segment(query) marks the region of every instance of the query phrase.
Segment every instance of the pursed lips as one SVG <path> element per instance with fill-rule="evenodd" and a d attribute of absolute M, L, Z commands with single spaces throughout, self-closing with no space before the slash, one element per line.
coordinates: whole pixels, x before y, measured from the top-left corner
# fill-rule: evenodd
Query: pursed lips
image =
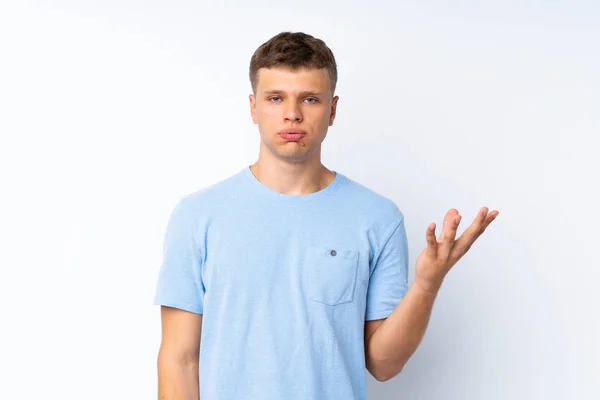
<path fill-rule="evenodd" d="M 296 129 L 285 129 L 279 132 L 280 135 L 287 134 L 299 134 L 306 135 L 306 132 L 302 130 Z"/>
<path fill-rule="evenodd" d="M 297 141 L 304 137 L 306 134 L 306 132 L 302 130 L 294 129 L 284 129 L 286 130 L 282 130 L 279 134 L 283 139 L 290 141 Z"/>

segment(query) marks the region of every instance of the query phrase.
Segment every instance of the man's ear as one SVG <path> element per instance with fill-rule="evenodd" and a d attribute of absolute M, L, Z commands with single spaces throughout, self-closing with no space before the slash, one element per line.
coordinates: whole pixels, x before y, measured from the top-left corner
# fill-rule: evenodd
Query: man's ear
<path fill-rule="evenodd" d="M 256 116 L 256 99 L 254 95 L 255 94 L 250 94 L 249 97 L 249 101 L 251 116 L 254 124 L 258 124 L 258 122 Z"/>
<path fill-rule="evenodd" d="M 330 114 L 329 122 L 329 126 L 332 126 L 336 115 L 337 105 L 338 99 L 339 101 L 339 96 L 335 96 L 332 100 L 332 104 Z"/>

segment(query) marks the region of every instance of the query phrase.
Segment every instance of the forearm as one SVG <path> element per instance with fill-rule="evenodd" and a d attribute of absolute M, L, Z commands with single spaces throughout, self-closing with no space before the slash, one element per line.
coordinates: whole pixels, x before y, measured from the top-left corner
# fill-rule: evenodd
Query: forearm
<path fill-rule="evenodd" d="M 376 330 L 369 340 L 367 348 L 367 361 L 371 370 L 377 371 L 377 375 L 383 377 L 382 380 L 390 379 L 400 373 L 404 366 L 417 349 L 423 338 L 429 322 L 435 298 L 439 290 L 439 286 L 432 287 L 414 283 L 392 313 Z"/>
<path fill-rule="evenodd" d="M 157 366 L 158 368 L 158 400 L 199 400 L 199 365 L 197 360 L 177 360 L 163 354 L 159 354 Z"/>

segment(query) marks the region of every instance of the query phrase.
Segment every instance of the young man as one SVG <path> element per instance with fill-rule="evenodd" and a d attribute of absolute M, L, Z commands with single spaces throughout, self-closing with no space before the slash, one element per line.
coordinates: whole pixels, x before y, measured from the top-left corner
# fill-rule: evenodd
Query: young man
<path fill-rule="evenodd" d="M 164 255 L 154 304 L 162 305 L 162 341 L 158 358 L 159 399 L 248 400 L 366 399 L 366 368 L 379 382 L 397 376 L 416 349 L 425 333 L 435 297 L 446 274 L 498 214 L 483 208 L 472 225 L 455 241 L 459 215 L 454 208 L 447 213 L 440 241 L 435 238 L 435 223 L 426 228 L 427 247 L 418 258 L 414 284 L 408 289 L 408 250 L 403 214 L 392 201 L 321 164 L 321 145 L 335 119 L 338 96 L 334 96 L 337 77 L 335 57 L 323 41 L 306 34 L 283 32 L 259 47 L 250 60 L 250 77 L 253 94 L 249 95 L 252 120 L 258 127 L 261 139 L 258 160 L 238 173 L 207 188 L 182 197 L 172 213 L 165 236 Z"/>

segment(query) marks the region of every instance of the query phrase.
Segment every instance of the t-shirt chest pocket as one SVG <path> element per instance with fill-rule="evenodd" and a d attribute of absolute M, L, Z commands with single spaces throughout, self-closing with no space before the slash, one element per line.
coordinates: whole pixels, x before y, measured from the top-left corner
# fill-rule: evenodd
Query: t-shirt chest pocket
<path fill-rule="evenodd" d="M 338 248 L 334 246 L 330 248 L 322 246 L 311 245 L 306 248 L 306 257 L 303 267 L 305 292 L 308 299 L 330 305 L 337 305 L 353 301 L 356 283 L 359 257 L 359 253 L 356 251 Z"/>

